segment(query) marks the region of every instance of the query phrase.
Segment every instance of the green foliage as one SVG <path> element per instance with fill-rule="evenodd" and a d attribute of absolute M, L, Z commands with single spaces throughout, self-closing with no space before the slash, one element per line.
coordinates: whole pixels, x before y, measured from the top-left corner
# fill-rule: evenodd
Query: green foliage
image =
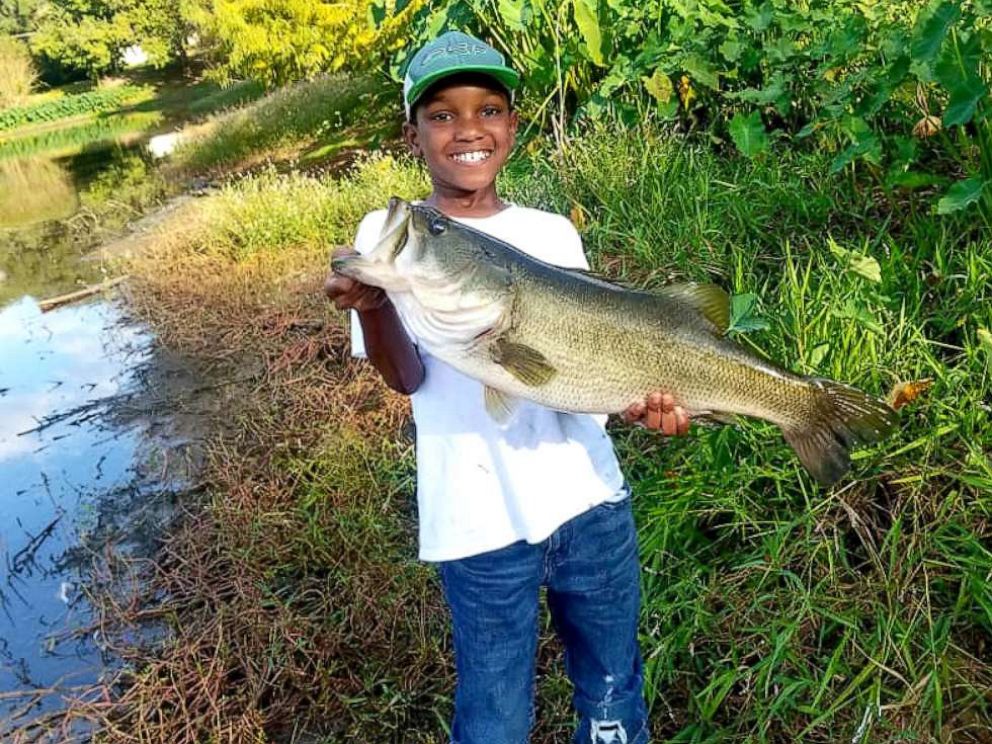
<path fill-rule="evenodd" d="M 0 35 L 0 118 L 11 107 L 19 105 L 28 97 L 37 81 L 38 74 L 25 44 L 17 39 L 11 37 Z"/>
<path fill-rule="evenodd" d="M 751 159 L 768 148 L 768 138 L 759 113 L 755 111 L 748 114 L 738 113 L 731 120 L 728 127 L 731 138 L 739 151 Z"/>
<path fill-rule="evenodd" d="M 992 133 L 989 126 L 988 97 L 992 35 L 987 2 L 900 0 L 888 3 L 865 3 L 858 0 L 814 0 L 806 3 L 766 0 L 727 3 L 722 0 L 651 0 L 647 2 L 579 0 L 556 4 L 538 0 L 450 0 L 437 6 L 418 28 L 423 38 L 448 27 L 468 27 L 502 48 L 525 76 L 521 107 L 524 117 L 553 128 L 562 146 L 575 123 L 588 119 L 618 120 L 628 125 L 651 118 L 669 121 L 683 131 L 703 130 L 717 143 L 728 141 L 749 158 L 769 148 L 771 130 L 775 141 L 833 151 L 832 171 L 859 170 L 888 189 L 926 188 L 951 178 L 979 178 L 982 184 L 992 183 Z M 939 211 L 978 204 L 987 222 L 992 225 L 992 196 L 984 185 L 976 200 L 945 199 Z"/>
<path fill-rule="evenodd" d="M 394 132 L 399 95 L 390 85 L 383 88 L 370 78 L 347 80 L 340 76 L 327 76 L 281 89 L 248 106 L 215 117 L 202 127 L 193 129 L 189 139 L 174 156 L 182 167 L 195 171 L 216 168 L 230 168 L 275 156 L 280 151 L 296 153 L 303 149 L 327 144 L 344 146 L 347 142 L 337 141 L 357 120 L 362 137 L 375 136 L 381 127 Z M 390 96 L 389 104 L 382 104 L 383 94 Z M 354 140 L 353 145 L 365 140 Z"/>
<path fill-rule="evenodd" d="M 185 59 L 185 41 L 189 27 L 180 14 L 179 4 L 170 0 L 50 0 L 39 14 L 36 31 L 31 38 L 32 51 L 65 69 L 80 71 L 94 78 L 119 67 L 124 48 L 138 44 L 147 53 L 152 66 L 160 67 L 175 59 Z"/>
<path fill-rule="evenodd" d="M 29 32 L 32 28 L 33 19 L 45 0 L 3 0 L 0 4 L 0 35 L 10 34 L 15 35 Z"/>
<path fill-rule="evenodd" d="M 75 126 L 46 129 L 40 132 L 14 138 L 0 138 L 0 160 L 11 157 L 24 157 L 45 152 L 49 157 L 65 156 L 77 153 L 84 149 L 97 147 L 102 143 L 112 142 L 125 135 L 144 131 L 158 123 L 162 117 L 156 112 L 145 112 L 133 114 L 102 116 Z"/>
<path fill-rule="evenodd" d="M 352 70 L 371 70 L 406 41 L 404 37 L 408 24 L 427 0 L 370 3 L 365 0 L 346 0 L 342 2 L 324 2 L 320 0 L 188 0 L 184 12 L 210 50 L 214 61 L 213 75 L 221 80 L 238 77 L 259 81 L 270 87 L 313 77 L 321 72 L 336 71 L 346 66 Z"/>
<path fill-rule="evenodd" d="M 97 113 L 114 110 L 126 102 L 147 94 L 149 89 L 131 85 L 122 85 L 113 87 L 102 88 L 75 95 L 69 95 L 32 105 L 6 109 L 0 112 L 0 131 L 11 129 L 25 125 L 43 123 L 86 114 Z"/>
<path fill-rule="evenodd" d="M 988 408 L 992 304 L 992 243 L 966 239 L 960 226 L 901 203 L 890 212 L 851 187 L 842 174 L 828 175 L 829 156 L 784 152 L 777 158 L 718 158 L 705 144 L 687 145 L 652 127 L 625 133 L 606 123 L 575 136 L 565 152 L 513 164 L 503 182 L 514 201 L 584 214 L 583 238 L 595 268 L 646 287 L 678 279 L 716 280 L 734 293 L 733 316 L 738 340 L 801 373 L 833 377 L 885 396 L 896 382 L 932 378 L 932 390 L 901 410 L 901 431 L 877 447 L 856 453 L 854 475 L 843 487 L 826 493 L 810 482 L 773 427 L 745 422 L 663 442 L 649 432 L 617 426 L 613 434 L 635 493 L 644 569 L 642 643 L 656 740 L 709 742 L 900 741 L 909 731 L 922 742 L 992 719 L 988 696 L 992 670 L 984 650 L 992 639 L 992 592 L 985 578 L 991 569 L 992 425 Z"/>

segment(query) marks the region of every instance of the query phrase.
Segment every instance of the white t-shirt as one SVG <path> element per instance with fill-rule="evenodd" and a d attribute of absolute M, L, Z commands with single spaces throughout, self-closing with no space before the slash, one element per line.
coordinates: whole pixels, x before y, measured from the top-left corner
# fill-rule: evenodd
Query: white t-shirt
<path fill-rule="evenodd" d="M 611 441 L 604 428 L 606 417 L 558 412 L 524 401 L 506 426 L 497 425 L 484 408 L 483 385 L 419 349 L 425 370 L 425 380 L 411 398 L 416 432 L 420 559 L 431 561 L 453 560 L 500 548 L 522 539 L 535 544 L 546 538 L 563 523 L 602 502 L 623 499 L 623 479 Z M 457 218 L 464 223 L 504 241 L 546 262 L 570 268 L 588 268 L 581 241 L 572 223 L 563 216 L 513 205 L 488 218 Z M 369 213 L 360 224 L 354 248 L 365 254 L 375 247 L 387 212 L 381 210 Z M 356 313 L 352 313 L 352 355 L 364 357 L 364 341 Z"/>

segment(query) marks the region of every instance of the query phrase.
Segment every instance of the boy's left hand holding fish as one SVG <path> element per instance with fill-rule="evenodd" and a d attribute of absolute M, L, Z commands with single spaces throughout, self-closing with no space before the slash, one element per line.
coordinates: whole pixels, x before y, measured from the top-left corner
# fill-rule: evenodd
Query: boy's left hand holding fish
<path fill-rule="evenodd" d="M 669 393 L 654 392 L 642 403 L 636 403 L 625 410 L 621 415 L 624 422 L 642 425 L 646 428 L 659 430 L 667 436 L 683 435 L 688 432 L 690 422 L 689 417 L 682 407 L 675 405 L 674 399 Z"/>

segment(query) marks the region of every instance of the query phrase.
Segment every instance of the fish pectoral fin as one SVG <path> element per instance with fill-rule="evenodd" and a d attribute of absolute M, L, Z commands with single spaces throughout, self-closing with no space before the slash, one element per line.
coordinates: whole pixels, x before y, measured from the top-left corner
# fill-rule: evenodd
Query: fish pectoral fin
<path fill-rule="evenodd" d="M 685 283 L 666 286 L 658 293 L 662 296 L 685 303 L 698 311 L 714 326 L 718 333 L 725 334 L 730 324 L 730 297 L 722 288 L 715 284 L 707 283 Z"/>
<path fill-rule="evenodd" d="M 557 370 L 551 365 L 543 354 L 530 346 L 501 339 L 492 344 L 492 357 L 494 361 L 523 383 L 532 387 L 538 387 L 547 383 L 557 374 Z"/>
<path fill-rule="evenodd" d="M 494 421 L 501 425 L 505 425 L 512 417 L 516 409 L 520 402 L 520 399 L 506 394 L 489 386 L 484 386 L 484 404 L 487 412 Z"/>

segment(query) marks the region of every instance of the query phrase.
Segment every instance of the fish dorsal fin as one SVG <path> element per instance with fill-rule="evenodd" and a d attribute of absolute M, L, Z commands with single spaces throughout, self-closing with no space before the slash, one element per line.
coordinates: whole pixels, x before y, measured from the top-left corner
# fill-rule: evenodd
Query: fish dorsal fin
<path fill-rule="evenodd" d="M 494 361 L 523 383 L 532 387 L 539 387 L 550 381 L 558 372 L 540 352 L 527 345 L 508 341 L 504 339 L 499 339 L 492 344 L 492 357 Z"/>
<path fill-rule="evenodd" d="M 658 292 L 659 295 L 685 303 L 698 311 L 715 327 L 716 331 L 722 334 L 728 330 L 730 323 L 730 299 L 728 294 L 718 285 L 710 283 L 685 283 L 666 286 Z"/>
<path fill-rule="evenodd" d="M 489 386 L 484 386 L 484 404 L 487 411 L 491 418 L 499 424 L 504 425 L 511 419 L 520 401 L 519 399 L 508 395 Z"/>

